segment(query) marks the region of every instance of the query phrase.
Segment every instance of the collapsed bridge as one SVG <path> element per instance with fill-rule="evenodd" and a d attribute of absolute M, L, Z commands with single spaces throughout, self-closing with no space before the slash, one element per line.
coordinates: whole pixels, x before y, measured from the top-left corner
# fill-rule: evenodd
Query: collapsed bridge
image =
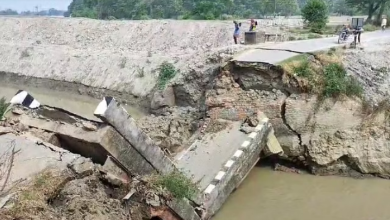
<path fill-rule="evenodd" d="M 43 139 L 56 146 L 91 159 L 96 163 L 109 167 L 115 165 L 115 174 L 122 179 L 127 179 L 129 175 L 147 175 L 158 174 L 165 175 L 175 172 L 181 172 L 197 186 L 198 190 L 194 198 L 174 199 L 168 205 L 172 211 L 183 219 L 208 219 L 218 211 L 231 193 L 239 186 L 253 166 L 259 161 L 261 152 L 265 155 L 278 154 L 282 152 L 281 148 L 273 133 L 273 128 L 265 114 L 259 111 L 255 113 L 255 117 L 250 120 L 251 128 L 242 133 L 242 123 L 238 121 L 215 133 L 203 132 L 207 125 L 203 126 L 188 146 L 184 147 L 182 151 L 174 156 L 168 154 L 158 146 L 154 142 L 142 129 L 138 127 L 135 119 L 131 117 L 118 101 L 111 97 L 105 97 L 97 107 L 94 113 L 102 121 L 94 121 L 72 113 L 64 109 L 43 105 L 26 91 L 19 91 L 11 101 L 15 104 L 21 104 L 22 108 L 15 105 L 10 118 L 27 127 L 42 130 L 47 133 Z"/>

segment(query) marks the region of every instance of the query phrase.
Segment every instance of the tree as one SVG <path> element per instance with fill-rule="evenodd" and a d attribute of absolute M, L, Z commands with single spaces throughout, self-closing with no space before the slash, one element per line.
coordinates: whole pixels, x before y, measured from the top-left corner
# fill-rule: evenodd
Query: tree
<path fill-rule="evenodd" d="M 0 15 L 18 15 L 18 12 L 14 10 L 10 9 L 8 9 L 0 11 Z"/>
<path fill-rule="evenodd" d="M 309 0 L 306 5 L 302 8 L 301 12 L 305 22 L 308 22 L 308 24 L 312 32 L 317 33 L 322 33 L 322 32 L 325 27 L 328 20 L 328 7 L 324 1 L 322 0 Z"/>
<path fill-rule="evenodd" d="M 386 3 L 390 0 L 346 0 L 347 4 L 351 7 L 357 8 L 362 11 L 366 14 L 368 15 L 366 21 L 366 23 L 372 23 L 372 18 L 379 8 L 379 11 L 383 13 L 385 6 L 386 8 Z"/>
<path fill-rule="evenodd" d="M 351 7 L 347 4 L 346 0 L 336 0 L 334 3 L 332 10 L 332 12 L 333 12 L 340 15 L 347 15 L 352 16 L 355 12 L 356 14 L 356 8 Z"/>
<path fill-rule="evenodd" d="M 276 12 L 282 15 L 286 16 L 290 16 L 298 12 L 299 10 L 299 8 L 297 0 L 276 0 Z"/>

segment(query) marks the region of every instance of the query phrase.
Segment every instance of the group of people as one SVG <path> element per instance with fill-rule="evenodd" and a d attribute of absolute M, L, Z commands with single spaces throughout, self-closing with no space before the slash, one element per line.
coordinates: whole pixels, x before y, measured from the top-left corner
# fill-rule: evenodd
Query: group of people
<path fill-rule="evenodd" d="M 360 45 L 361 35 L 361 34 L 364 30 L 363 31 L 363 27 L 359 26 L 355 27 L 352 28 L 350 24 L 347 24 L 346 26 L 345 24 L 342 31 L 344 31 L 349 34 L 352 33 L 353 33 L 355 38 L 355 43 L 357 39 L 357 41 Z M 235 26 L 233 37 L 235 45 L 236 44 L 238 44 L 241 32 L 241 25 L 243 24 L 236 22 L 238 21 L 233 21 L 233 22 Z M 252 19 L 250 21 L 250 26 L 249 31 L 255 31 L 258 24 L 256 20 Z M 382 20 L 381 25 L 382 30 L 386 30 L 385 29 L 387 25 L 387 18 L 386 16 L 382 16 Z"/>
<path fill-rule="evenodd" d="M 234 25 L 235 25 L 235 29 L 234 32 L 233 37 L 235 44 L 238 44 L 240 36 L 241 29 L 241 25 L 243 24 L 236 22 L 238 21 L 233 21 Z M 250 26 L 249 31 L 255 31 L 257 26 L 257 21 L 256 21 L 253 19 L 251 19 L 250 22 Z"/>

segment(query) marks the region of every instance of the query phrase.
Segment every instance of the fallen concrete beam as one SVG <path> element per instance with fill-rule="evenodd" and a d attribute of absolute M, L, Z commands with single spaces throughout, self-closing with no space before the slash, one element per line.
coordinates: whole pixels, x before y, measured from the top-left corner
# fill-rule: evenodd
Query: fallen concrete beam
<path fill-rule="evenodd" d="M 94 113 L 98 118 L 114 127 L 146 160 L 159 172 L 163 174 L 168 174 L 174 171 L 175 167 L 173 163 L 164 153 L 153 141 L 148 135 L 137 126 L 135 121 L 127 112 L 114 98 L 110 97 L 105 97 L 101 103 L 98 106 Z"/>

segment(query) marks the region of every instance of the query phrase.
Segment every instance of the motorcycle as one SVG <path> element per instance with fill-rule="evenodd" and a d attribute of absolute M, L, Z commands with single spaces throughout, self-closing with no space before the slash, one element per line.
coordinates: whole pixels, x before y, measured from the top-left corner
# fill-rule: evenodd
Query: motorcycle
<path fill-rule="evenodd" d="M 361 27 L 356 27 L 356 28 L 351 31 L 351 32 L 345 29 L 344 29 L 340 32 L 338 40 L 338 44 L 345 43 L 348 39 L 351 34 L 354 35 L 354 42 L 356 45 L 356 37 L 357 35 L 362 33 L 365 30 Z"/>
<path fill-rule="evenodd" d="M 338 45 L 339 44 L 346 42 L 348 40 L 350 33 L 349 35 L 348 30 L 342 30 L 339 35 L 338 41 Z"/>

